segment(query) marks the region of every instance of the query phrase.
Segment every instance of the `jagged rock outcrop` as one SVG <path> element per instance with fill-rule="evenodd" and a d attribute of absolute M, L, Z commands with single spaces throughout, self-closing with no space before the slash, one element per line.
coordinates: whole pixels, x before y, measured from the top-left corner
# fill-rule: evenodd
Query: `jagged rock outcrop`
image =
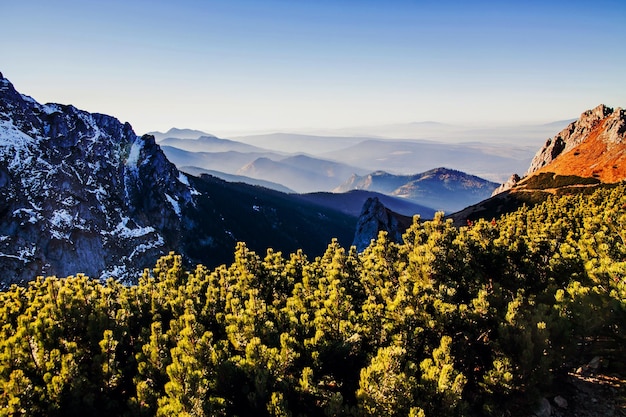
<path fill-rule="evenodd" d="M 361 214 L 358 220 L 353 244 L 357 249 L 360 252 L 366 249 L 374 238 L 376 239 L 380 231 L 386 231 L 390 240 L 396 242 L 402 242 L 402 235 L 411 224 L 412 218 L 395 213 L 384 206 L 377 197 L 367 199 L 363 206 Z"/>
<path fill-rule="evenodd" d="M 552 138 L 548 140 L 544 146 L 535 156 L 532 161 L 528 170 L 525 175 L 529 175 L 539 170 L 554 161 L 558 156 L 571 150 L 582 143 L 605 119 L 609 120 L 608 125 L 604 127 L 605 133 L 605 140 L 610 143 L 621 143 L 624 139 L 624 133 L 626 130 L 626 126 L 624 118 L 624 110 L 619 108 L 613 109 L 602 104 L 595 108 L 582 113 L 579 119 L 571 123 L 563 130 Z"/>
<path fill-rule="evenodd" d="M 518 174 L 513 174 L 508 180 L 493 191 L 492 196 L 494 196 L 501 193 L 509 190 L 515 186 L 520 180 L 521 179 Z"/>
<path fill-rule="evenodd" d="M 602 104 L 593 109 L 583 112 L 578 120 L 571 123 L 564 129 L 552 138 L 548 139 L 546 143 L 536 154 L 523 178 L 514 176 L 495 190 L 492 196 L 505 192 L 515 187 L 518 183 L 523 184 L 528 178 L 541 172 L 552 172 L 558 175 L 565 176 L 593 177 L 603 182 L 616 182 L 626 178 L 626 120 L 625 111 L 620 108 L 613 109 Z"/>

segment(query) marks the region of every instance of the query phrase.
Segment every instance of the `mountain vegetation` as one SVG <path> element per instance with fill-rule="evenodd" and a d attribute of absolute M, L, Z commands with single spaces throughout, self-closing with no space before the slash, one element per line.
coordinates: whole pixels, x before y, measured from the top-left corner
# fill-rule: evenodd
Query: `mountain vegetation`
<path fill-rule="evenodd" d="M 241 242 L 235 250 L 233 263 L 212 269 L 201 265 L 188 269 L 179 255 L 169 254 L 143 273 L 135 286 L 83 276 L 37 278 L 26 286 L 14 285 L 0 295 L 0 416 L 151 416 L 255 415 L 264 416 L 524 416 L 532 414 L 542 397 L 564 394 L 567 378 L 593 371 L 580 366 L 591 362 L 605 373 L 623 372 L 626 312 L 626 184 L 595 189 L 591 194 L 552 196 L 531 208 L 526 206 L 493 221 L 479 220 L 457 228 L 440 213 L 428 222 L 416 217 L 399 244 L 391 242 L 384 232 L 361 253 L 332 241 L 322 255 L 311 259 L 301 251 L 286 254 L 272 250 L 256 254 Z M 624 384 L 612 396 L 608 405 L 615 413 L 624 406 Z M 576 403 L 568 409 L 576 414 Z"/>

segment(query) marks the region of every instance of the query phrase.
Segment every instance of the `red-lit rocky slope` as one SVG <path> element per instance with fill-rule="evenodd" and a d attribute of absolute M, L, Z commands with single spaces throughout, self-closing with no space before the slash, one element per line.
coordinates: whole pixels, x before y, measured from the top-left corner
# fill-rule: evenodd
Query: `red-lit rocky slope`
<path fill-rule="evenodd" d="M 593 109 L 583 113 L 578 121 L 574 122 L 547 143 L 544 147 L 534 158 L 528 171 L 527 175 L 533 175 L 537 173 L 553 172 L 559 175 L 572 175 L 597 178 L 604 183 L 613 183 L 618 182 L 626 178 L 626 112 L 620 108 L 614 109 L 601 105 Z"/>
<path fill-rule="evenodd" d="M 582 192 L 600 186 L 617 183 L 626 179 L 626 112 L 621 108 L 611 108 L 601 104 L 594 109 L 583 112 L 578 120 L 573 122 L 547 142 L 535 155 L 525 175 L 521 178 L 515 174 L 511 179 L 494 191 L 493 197 L 461 211 L 452 216 L 458 224 L 481 217 L 492 218 L 515 209 L 523 204 L 532 204 L 542 201 L 549 195 Z"/>

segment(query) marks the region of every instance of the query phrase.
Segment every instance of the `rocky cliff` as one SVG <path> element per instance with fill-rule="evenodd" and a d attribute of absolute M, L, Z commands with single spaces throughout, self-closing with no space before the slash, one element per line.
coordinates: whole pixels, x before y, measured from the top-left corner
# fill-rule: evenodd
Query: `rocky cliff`
<path fill-rule="evenodd" d="M 66 275 L 81 272 L 92 276 L 124 278 L 128 267 L 147 265 L 167 246 L 175 246 L 180 236 L 182 206 L 193 204 L 193 191 L 172 164 L 168 161 L 150 136 L 138 137 L 128 123 L 123 124 L 111 116 L 88 113 L 67 105 L 38 103 L 30 97 L 18 93 L 10 82 L 0 75 L 0 262 L 5 281 L 16 282 L 31 279 L 36 275 Z"/>
<path fill-rule="evenodd" d="M 372 240 L 376 239 L 380 231 L 385 231 L 391 241 L 398 242 L 402 242 L 402 236 L 406 230 L 412 223 L 412 218 L 395 213 L 384 206 L 377 197 L 372 198 L 368 198 L 364 204 L 357 225 L 354 239 L 352 243 L 360 253 L 368 247 Z"/>
<path fill-rule="evenodd" d="M 506 182 L 502 184 L 494 190 L 491 196 L 494 196 L 501 193 L 506 191 L 514 187 L 520 180 L 521 179 L 518 174 L 513 174 Z"/>
<path fill-rule="evenodd" d="M 601 127 L 604 131 L 604 136 L 603 140 L 608 143 L 621 143 L 624 139 L 624 133 L 626 130 L 626 126 L 624 118 L 624 110 L 619 108 L 613 109 L 602 104 L 591 110 L 588 110 L 581 114 L 580 118 L 570 124 L 564 129 L 552 138 L 548 140 L 542 149 L 540 149 L 533 159 L 528 170 L 525 175 L 529 175 L 539 170 L 549 164 L 561 155 L 566 153 L 582 143 L 596 130 Z"/>
<path fill-rule="evenodd" d="M 522 180 L 515 175 L 506 183 L 497 188 L 493 195 L 509 190 L 535 174 L 550 172 L 562 176 L 593 177 L 603 182 L 612 183 L 626 178 L 626 120 L 625 111 L 620 108 L 613 109 L 602 104 L 593 109 L 583 112 L 578 120 L 571 123 L 564 129 L 552 138 L 548 139 L 545 145 L 537 152 Z"/>

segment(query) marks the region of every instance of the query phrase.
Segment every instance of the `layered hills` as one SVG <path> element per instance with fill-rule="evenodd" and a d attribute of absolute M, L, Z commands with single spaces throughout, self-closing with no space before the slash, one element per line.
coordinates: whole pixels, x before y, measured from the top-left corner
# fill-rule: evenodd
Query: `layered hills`
<path fill-rule="evenodd" d="M 193 174 L 206 173 L 230 181 L 238 181 L 263 186 L 284 192 L 290 190 L 295 193 L 343 193 L 353 190 L 366 190 L 405 200 L 422 207 L 449 212 L 456 211 L 488 197 L 496 187 L 496 183 L 460 171 L 443 168 L 432 169 L 418 174 L 405 175 L 381 171 L 370 172 L 362 166 L 369 166 L 369 160 L 378 156 L 379 166 L 412 170 L 426 164 L 419 155 L 425 153 L 432 157 L 435 147 L 439 155 L 432 161 L 443 161 L 446 157 L 456 160 L 454 155 L 461 149 L 469 153 L 467 159 L 475 158 L 475 164 L 488 158 L 477 144 L 448 145 L 425 142 L 364 140 L 357 145 L 358 138 L 321 137 L 283 134 L 258 136 L 247 139 L 260 141 L 257 145 L 205 135 L 194 139 L 176 138 L 164 138 L 159 142 L 168 158 L 182 171 Z M 282 146 L 286 149 L 300 149 L 297 153 L 291 154 L 256 145 Z M 322 150 L 346 145 L 352 150 L 348 154 L 339 148 L 321 158 Z M 342 161 L 345 156 L 355 164 L 347 164 Z M 353 153 L 358 153 L 364 159 L 355 159 Z M 492 155 L 495 160 L 501 160 L 502 155 Z M 401 157 L 402 162 L 399 166 L 396 157 Z M 386 152 L 395 157 L 386 157 Z M 332 197 L 323 199 L 328 202 Z"/>
<path fill-rule="evenodd" d="M 354 172 L 363 173 L 362 169 L 334 161 L 324 160 L 300 154 L 291 156 L 278 160 L 273 160 L 269 158 L 259 158 L 239 169 L 237 174 L 282 184 L 299 192 L 305 192 L 325 191 L 335 188 Z"/>
<path fill-rule="evenodd" d="M 398 197 L 439 210 L 447 212 L 453 212 L 489 197 L 498 184 L 487 180 L 455 170 L 444 168 L 436 168 L 419 174 L 411 175 L 395 175 L 382 171 L 377 171 L 364 176 L 353 175 L 350 179 L 334 190 L 336 192 L 344 192 L 350 190 L 363 190 L 374 191 Z"/>

